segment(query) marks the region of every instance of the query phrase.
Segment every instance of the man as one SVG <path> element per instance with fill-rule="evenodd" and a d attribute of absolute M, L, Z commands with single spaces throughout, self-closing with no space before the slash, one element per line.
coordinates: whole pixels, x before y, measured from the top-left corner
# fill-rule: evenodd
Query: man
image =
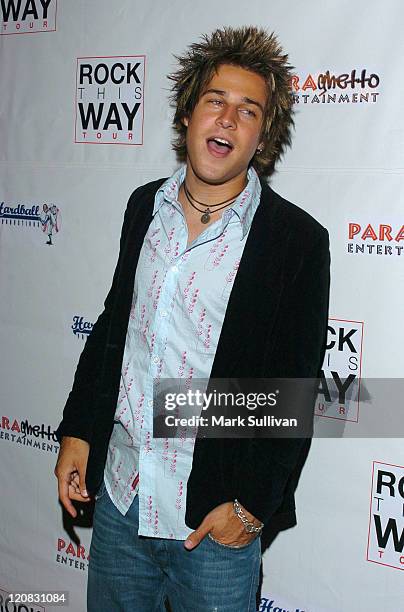
<path fill-rule="evenodd" d="M 324 357 L 329 285 L 328 232 L 308 214 L 279 197 L 259 178 L 269 174 L 288 142 L 291 128 L 290 67 L 275 37 L 260 29 L 246 27 L 238 29 L 224 28 L 192 45 L 173 76 L 175 148 L 186 164 L 169 179 L 156 181 L 137 189 L 129 200 L 122 231 L 119 257 L 110 292 L 80 358 L 73 384 L 57 434 L 62 444 L 55 472 L 58 479 L 60 500 L 73 518 L 77 514 L 71 500 L 86 502 L 97 492 L 88 582 L 88 610 L 139 610 L 143 612 L 162 610 L 166 594 L 174 611 L 255 611 L 260 561 L 260 535 L 263 524 L 283 529 L 294 524 L 294 493 L 298 475 L 310 442 L 298 439 L 201 439 L 187 436 L 176 439 L 154 439 L 152 426 L 153 384 L 170 377 L 189 383 L 194 378 L 317 377 Z"/>
<path fill-rule="evenodd" d="M 58 222 L 58 217 L 59 209 L 54 205 L 48 207 L 48 205 L 44 203 L 43 208 L 43 216 L 40 216 L 43 231 L 47 233 L 48 237 L 47 245 L 53 245 L 52 241 L 53 229 L 54 227 L 57 233 L 59 231 Z"/>

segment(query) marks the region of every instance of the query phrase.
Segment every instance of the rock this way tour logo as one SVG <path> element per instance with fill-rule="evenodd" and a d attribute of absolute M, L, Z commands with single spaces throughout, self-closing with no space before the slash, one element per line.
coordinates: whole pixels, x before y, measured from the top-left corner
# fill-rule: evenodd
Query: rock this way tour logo
<path fill-rule="evenodd" d="M 142 145 L 143 141 L 145 55 L 136 56 L 87 57 L 77 58 L 76 87 L 76 102 L 75 143 Z"/>
<path fill-rule="evenodd" d="M 14 228 L 41 228 L 46 237 L 46 244 L 52 246 L 54 235 L 59 232 L 61 223 L 60 209 L 54 204 L 43 204 L 41 209 L 39 205 L 26 206 L 22 203 L 17 206 L 8 206 L 3 202 L 0 203 L 0 216 L 1 224 Z"/>
<path fill-rule="evenodd" d="M 327 335 L 326 351 L 320 377 L 319 390 L 315 407 L 315 414 L 319 416 L 354 422 L 358 422 L 359 418 L 360 387 L 361 381 L 363 332 L 364 322 L 334 319 L 329 319 Z"/>
<path fill-rule="evenodd" d="M 21 34 L 56 31 L 57 0 L 0 0 L 0 35 Z"/>
<path fill-rule="evenodd" d="M 356 217 L 355 220 L 346 221 L 346 254 L 353 255 L 397 257 L 404 256 L 404 224 L 400 221 L 393 223 L 382 223 L 378 220 L 360 219 Z"/>
<path fill-rule="evenodd" d="M 322 72 L 304 72 L 293 75 L 291 81 L 292 99 L 295 104 L 308 104 L 316 106 L 322 104 L 338 104 L 343 105 L 351 103 L 361 105 L 369 103 L 376 103 L 379 95 L 380 76 L 365 69 L 352 69 L 347 72 L 340 72 L 329 70 Z"/>
<path fill-rule="evenodd" d="M 394 568 L 404 570 L 404 467 L 380 462 L 374 461 L 373 466 L 368 538 L 367 555 L 368 561 Z"/>

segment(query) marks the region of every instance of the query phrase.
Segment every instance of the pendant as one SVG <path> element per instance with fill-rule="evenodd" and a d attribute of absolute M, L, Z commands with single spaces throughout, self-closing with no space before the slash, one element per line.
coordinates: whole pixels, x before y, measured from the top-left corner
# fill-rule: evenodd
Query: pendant
<path fill-rule="evenodd" d="M 202 213 L 201 219 L 200 219 L 203 224 L 207 224 L 210 220 L 210 212 L 209 207 L 208 210 L 207 208 L 203 214 Z"/>

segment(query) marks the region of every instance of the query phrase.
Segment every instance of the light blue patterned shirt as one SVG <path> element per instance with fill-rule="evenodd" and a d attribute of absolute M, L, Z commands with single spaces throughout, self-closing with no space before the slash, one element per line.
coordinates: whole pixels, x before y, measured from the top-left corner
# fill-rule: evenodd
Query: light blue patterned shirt
<path fill-rule="evenodd" d="M 192 531 L 185 524 L 186 486 L 191 468 L 195 438 L 192 434 L 187 437 L 153 439 L 153 383 L 165 378 L 182 379 L 186 385 L 196 378 L 205 379 L 209 378 L 230 294 L 254 214 L 260 201 L 261 186 L 254 168 L 249 169 L 247 186 L 231 207 L 225 210 L 221 218 L 210 225 L 187 247 L 188 231 L 178 194 L 186 173 L 185 165 L 162 185 L 156 194 L 152 220 L 145 237 L 136 271 L 132 306 L 129 321 L 122 367 L 120 390 L 104 475 L 108 493 L 117 508 L 124 516 L 138 493 L 139 497 L 139 535 L 185 540 Z"/>

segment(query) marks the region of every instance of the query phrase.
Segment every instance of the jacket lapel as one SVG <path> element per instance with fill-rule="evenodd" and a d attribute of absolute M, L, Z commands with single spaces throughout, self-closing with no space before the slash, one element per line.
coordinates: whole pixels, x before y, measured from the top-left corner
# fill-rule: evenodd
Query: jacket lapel
<path fill-rule="evenodd" d="M 211 373 L 212 378 L 248 376 L 248 370 L 253 364 L 252 371 L 257 371 L 256 365 L 250 362 L 251 355 L 262 360 L 262 351 L 271 332 L 271 325 L 274 320 L 284 282 L 283 278 L 285 255 L 285 228 L 281 221 L 281 204 L 277 195 L 263 182 L 261 200 L 254 217 L 230 296 Z M 248 364 L 243 354 L 248 346 L 249 356 Z"/>
<path fill-rule="evenodd" d="M 139 257 L 143 242 L 149 226 L 152 220 L 154 199 L 157 191 L 161 184 L 167 179 L 163 179 L 153 184 L 154 188 L 150 190 L 143 195 L 136 199 L 132 205 L 134 209 L 130 219 L 130 226 L 127 233 L 127 238 L 123 247 L 122 262 L 124 262 L 120 270 L 114 307 L 115 314 L 120 321 L 125 321 L 124 330 L 125 336 L 133 297 L 135 275 Z"/>

